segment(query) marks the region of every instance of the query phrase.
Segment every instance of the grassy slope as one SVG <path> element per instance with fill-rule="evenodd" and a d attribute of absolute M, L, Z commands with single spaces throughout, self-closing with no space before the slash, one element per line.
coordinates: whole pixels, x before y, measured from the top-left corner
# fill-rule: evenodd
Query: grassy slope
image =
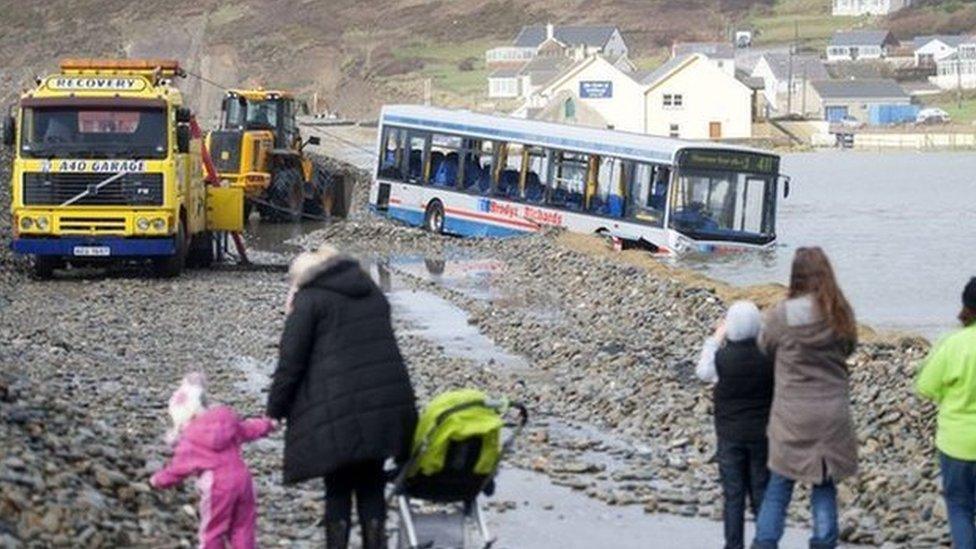
<path fill-rule="evenodd" d="M 0 12 L 6 17 L 0 40 L 4 61 L 0 67 L 0 103 L 14 96 L 30 68 L 42 74 L 53 69 L 58 58 L 69 56 L 121 55 L 128 51 L 180 56 L 190 65 L 230 85 L 285 86 L 306 94 L 316 92 L 339 111 L 364 114 L 389 101 L 417 101 L 423 98 L 424 81 L 431 79 L 435 102 L 475 105 L 485 102 L 486 75 L 484 51 L 492 46 L 508 44 L 521 25 L 549 21 L 559 24 L 608 23 L 621 27 L 639 69 L 653 68 L 665 59 L 667 47 L 675 40 L 718 40 L 728 28 L 752 25 L 762 32 L 756 39 L 762 45 L 792 40 L 794 20 L 800 23 L 800 36 L 810 47 L 822 45 L 835 29 L 882 22 L 829 16 L 829 0 L 690 0 L 673 3 L 663 0 L 499 0 L 460 3 L 453 0 L 337 0 L 330 2 L 299 0 L 270 4 L 262 0 L 174 0 L 163 3 L 132 3 L 125 0 L 49 0 L 45 2 L 0 1 Z M 964 25 L 976 29 L 976 5 L 958 0 L 939 2 L 920 0 L 922 5 L 891 20 L 891 26 L 904 36 L 914 32 L 949 31 Z"/>

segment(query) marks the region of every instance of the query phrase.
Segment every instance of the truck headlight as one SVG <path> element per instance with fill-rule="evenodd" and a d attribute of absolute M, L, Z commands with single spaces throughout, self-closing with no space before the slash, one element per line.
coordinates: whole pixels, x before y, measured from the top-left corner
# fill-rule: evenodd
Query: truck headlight
<path fill-rule="evenodd" d="M 152 220 L 152 228 L 156 231 L 161 231 L 165 230 L 167 225 L 165 220 L 161 218 L 156 218 Z"/>
<path fill-rule="evenodd" d="M 36 218 L 36 225 L 38 229 L 42 231 L 46 231 L 49 226 L 49 222 L 47 218 L 43 216 Z"/>
<path fill-rule="evenodd" d="M 23 230 L 30 230 L 34 225 L 34 220 L 29 217 L 23 217 L 20 221 L 20 228 Z"/>
<path fill-rule="evenodd" d="M 145 218 L 138 218 L 136 222 L 136 226 L 139 231 L 147 231 L 150 226 L 150 221 Z"/>

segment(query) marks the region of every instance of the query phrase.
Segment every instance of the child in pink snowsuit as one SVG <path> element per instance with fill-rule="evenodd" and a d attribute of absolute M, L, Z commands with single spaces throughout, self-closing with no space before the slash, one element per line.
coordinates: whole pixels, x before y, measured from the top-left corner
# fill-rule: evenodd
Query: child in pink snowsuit
<path fill-rule="evenodd" d="M 255 547 L 256 502 L 250 473 L 240 454 L 240 446 L 244 443 L 264 437 L 276 427 L 273 420 L 265 418 L 241 420 L 231 408 L 224 406 L 206 407 L 204 401 L 204 380 L 202 374 L 189 374 L 169 400 L 169 411 L 175 427 L 167 435 L 167 439 L 176 445 L 174 455 L 170 463 L 151 477 L 151 485 L 156 488 L 167 488 L 177 485 L 187 476 L 194 475 L 200 496 L 200 547 L 206 549 L 223 548 L 227 542 L 235 549 L 251 549 Z"/>

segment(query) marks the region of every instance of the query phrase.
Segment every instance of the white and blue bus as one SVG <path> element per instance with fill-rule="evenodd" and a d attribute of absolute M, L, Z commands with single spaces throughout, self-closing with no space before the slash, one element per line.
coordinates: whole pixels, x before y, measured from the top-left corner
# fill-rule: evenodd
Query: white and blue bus
<path fill-rule="evenodd" d="M 691 250 L 771 247 L 776 240 L 775 225 L 778 186 L 788 193 L 788 179 L 779 176 L 779 156 L 751 149 L 445 109 L 406 105 L 384 107 L 379 122 L 377 160 L 370 196 L 370 207 L 395 219 L 433 231 L 468 236 L 510 236 L 554 225 L 578 232 L 597 233 L 639 243 L 659 253 L 680 253 Z"/>

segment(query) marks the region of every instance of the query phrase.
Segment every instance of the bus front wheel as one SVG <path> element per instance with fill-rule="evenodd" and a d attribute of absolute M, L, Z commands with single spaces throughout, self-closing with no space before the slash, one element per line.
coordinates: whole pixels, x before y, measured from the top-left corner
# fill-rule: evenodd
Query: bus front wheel
<path fill-rule="evenodd" d="M 426 210 L 424 224 L 425 229 L 429 232 L 437 234 L 442 234 L 444 229 L 444 221 L 445 219 L 443 205 L 439 200 L 433 200 L 428 206 Z"/>

